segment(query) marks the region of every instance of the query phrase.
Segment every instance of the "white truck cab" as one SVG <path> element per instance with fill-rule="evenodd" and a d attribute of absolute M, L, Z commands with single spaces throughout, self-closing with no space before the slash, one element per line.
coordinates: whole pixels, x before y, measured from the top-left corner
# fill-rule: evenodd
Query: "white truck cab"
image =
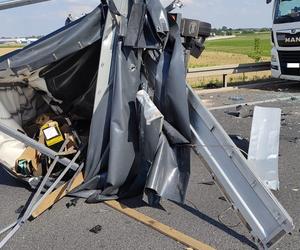
<path fill-rule="evenodd" d="M 271 66 L 272 76 L 276 78 L 280 78 L 282 79 L 300 81 L 300 0 L 274 0 L 273 16 L 272 39 Z M 273 0 L 267 0 L 267 3 L 271 3 Z"/>

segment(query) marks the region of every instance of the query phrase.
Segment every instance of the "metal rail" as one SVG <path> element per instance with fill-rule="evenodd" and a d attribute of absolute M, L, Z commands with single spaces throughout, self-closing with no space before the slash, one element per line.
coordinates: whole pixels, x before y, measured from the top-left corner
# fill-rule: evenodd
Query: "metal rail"
<path fill-rule="evenodd" d="M 188 98 L 191 122 L 192 142 L 195 146 L 194 151 L 204 161 L 207 168 L 230 204 L 237 213 L 243 223 L 251 233 L 255 241 L 260 248 L 269 249 L 285 235 L 291 232 L 294 228 L 292 219 L 281 205 L 276 198 L 261 182 L 250 169 L 249 164 L 218 122 L 208 110 L 204 106 L 199 98 L 188 85 Z"/>
<path fill-rule="evenodd" d="M 2 10 L 14 8 L 23 6 L 28 5 L 39 3 L 42 2 L 49 1 L 51 0 L 6 0 L 8 1 L 4 1 L 0 2 L 0 10 Z"/>
<path fill-rule="evenodd" d="M 207 67 L 195 68 L 191 68 L 188 70 L 187 79 L 199 78 L 200 77 L 208 76 L 223 75 L 223 87 L 227 87 L 227 75 L 231 74 L 246 73 L 253 72 L 266 71 L 271 69 L 271 63 L 269 62 L 261 62 L 259 63 L 243 64 L 227 65 L 219 66 Z"/>

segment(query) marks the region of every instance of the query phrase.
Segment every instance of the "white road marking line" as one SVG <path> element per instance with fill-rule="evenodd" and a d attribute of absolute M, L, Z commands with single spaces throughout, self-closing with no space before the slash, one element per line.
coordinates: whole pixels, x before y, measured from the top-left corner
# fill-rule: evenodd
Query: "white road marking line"
<path fill-rule="evenodd" d="M 300 98 L 296 96 L 289 96 L 291 97 L 278 98 L 272 99 L 261 101 L 250 102 L 244 103 L 238 103 L 230 105 L 226 105 L 217 107 L 212 107 L 208 109 L 211 111 L 216 110 L 220 110 L 230 108 L 234 108 L 238 106 L 251 106 L 259 104 L 268 103 L 276 102 L 281 101 L 292 100 L 290 99 L 294 97 L 298 99 Z"/>

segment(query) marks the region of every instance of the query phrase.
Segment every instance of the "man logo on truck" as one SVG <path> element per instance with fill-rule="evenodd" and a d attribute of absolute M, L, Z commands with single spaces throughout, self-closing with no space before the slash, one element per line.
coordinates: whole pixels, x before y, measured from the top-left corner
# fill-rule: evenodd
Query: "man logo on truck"
<path fill-rule="evenodd" d="M 300 42 L 300 37 L 286 37 L 285 39 L 285 43 L 295 43 Z"/>

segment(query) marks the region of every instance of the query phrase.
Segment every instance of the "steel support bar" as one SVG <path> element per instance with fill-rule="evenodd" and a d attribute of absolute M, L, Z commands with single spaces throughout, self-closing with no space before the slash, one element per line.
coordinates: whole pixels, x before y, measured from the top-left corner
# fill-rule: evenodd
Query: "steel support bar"
<path fill-rule="evenodd" d="M 0 10 L 2 10 L 14 8 L 23 6 L 28 5 L 34 4 L 47 1 L 51 1 L 49 0 L 8 0 L 0 3 Z"/>
<path fill-rule="evenodd" d="M 261 182 L 250 169 L 247 161 L 212 114 L 205 108 L 198 96 L 194 94 L 192 88 L 188 87 L 188 97 L 191 121 L 192 142 L 195 146 L 194 150 L 199 157 L 204 160 L 209 171 L 228 201 L 232 206 L 251 233 L 254 239 L 259 246 L 263 248 L 269 248 L 284 236 L 292 231 L 294 227 L 293 222 L 291 218 L 275 197 Z"/>
<path fill-rule="evenodd" d="M 1 132 L 25 144 L 26 145 L 31 147 L 43 154 L 54 160 L 58 153 L 54 151 L 42 144 L 30 138 L 24 134 L 20 132 L 10 128 L 4 125 L 0 122 L 0 132 Z M 65 158 L 60 158 L 59 157 L 58 162 L 65 166 L 69 165 L 72 161 L 70 159 L 63 157 Z M 77 163 L 73 162 L 71 169 L 76 171 L 79 167 Z"/>

